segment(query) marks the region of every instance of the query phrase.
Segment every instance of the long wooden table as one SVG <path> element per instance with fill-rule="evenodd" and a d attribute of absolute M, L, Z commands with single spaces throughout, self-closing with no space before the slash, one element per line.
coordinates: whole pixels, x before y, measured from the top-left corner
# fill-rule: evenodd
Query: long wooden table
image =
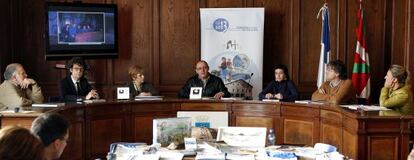
<path fill-rule="evenodd" d="M 177 111 L 227 111 L 229 115 L 229 125 L 234 126 L 265 127 L 275 129 L 278 144 L 303 144 L 311 146 L 319 142 L 331 144 L 337 147 L 339 152 L 356 159 L 380 160 L 405 159 L 409 152 L 410 123 L 414 116 L 404 116 L 392 111 L 355 111 L 328 104 L 303 104 L 280 102 L 244 101 L 187 100 L 172 99 L 159 101 L 111 101 L 102 103 L 84 104 L 67 104 L 62 107 L 51 109 L 43 109 L 37 112 L 57 112 L 62 114 L 71 121 L 69 141 L 61 159 L 86 159 L 105 158 L 110 144 L 114 142 L 141 142 L 152 143 L 152 119 L 157 118 L 176 117 Z M 35 118 L 39 114 L 32 114 L 28 115 L 19 113 L 13 114 L 3 113 L 1 119 L 1 125 L 22 124 L 27 127 L 31 119 Z M 24 118 L 24 122 L 18 119 Z"/>

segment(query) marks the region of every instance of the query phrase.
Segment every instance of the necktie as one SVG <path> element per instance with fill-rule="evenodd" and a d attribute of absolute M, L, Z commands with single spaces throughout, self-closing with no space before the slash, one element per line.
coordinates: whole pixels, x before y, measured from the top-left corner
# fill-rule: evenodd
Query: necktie
<path fill-rule="evenodd" d="M 78 82 L 76 82 L 76 85 L 77 95 L 80 95 L 80 83 Z"/>

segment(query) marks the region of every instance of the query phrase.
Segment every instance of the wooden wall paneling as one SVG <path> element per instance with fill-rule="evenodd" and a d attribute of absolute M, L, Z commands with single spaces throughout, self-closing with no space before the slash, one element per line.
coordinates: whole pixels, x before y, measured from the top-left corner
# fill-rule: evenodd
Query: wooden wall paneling
<path fill-rule="evenodd" d="M 313 134 L 317 128 L 315 127 L 314 123 L 310 122 L 309 121 L 309 120 L 296 117 L 288 117 L 283 119 L 284 123 L 283 125 L 284 127 L 284 144 L 289 144 L 306 145 L 311 146 L 316 142 L 319 140 L 314 138 L 317 138 L 313 136 Z"/>
<path fill-rule="evenodd" d="M 265 9 L 264 39 L 263 60 L 263 82 L 264 86 L 274 79 L 274 73 L 273 69 L 276 64 L 282 64 L 286 65 L 289 69 L 289 74 L 293 80 L 296 80 L 295 76 L 291 73 L 293 73 L 292 65 L 293 66 L 291 51 L 292 44 L 290 40 L 291 34 L 290 36 L 291 24 L 291 9 L 290 7 L 291 1 L 281 0 L 255 0 L 253 7 L 264 7 Z"/>
<path fill-rule="evenodd" d="M 218 103 L 196 103 L 189 102 L 185 103 L 181 103 L 180 108 L 180 110 L 188 110 L 186 111 L 197 110 L 214 111 L 223 111 L 230 110 L 231 108 L 228 104 Z"/>
<path fill-rule="evenodd" d="M 159 55 L 159 59 L 155 59 L 157 64 L 159 65 L 158 76 L 158 82 L 160 90 L 176 95 L 178 90 L 179 90 L 188 78 L 194 74 L 194 63 L 200 59 L 200 51 L 199 26 L 200 28 L 199 19 L 199 9 L 200 5 L 199 1 L 189 0 L 162 0 L 158 2 L 159 8 L 159 43 Z"/>
<path fill-rule="evenodd" d="M 342 133 L 343 129 L 342 126 L 342 116 L 340 113 L 332 111 L 325 110 L 321 110 L 320 113 L 321 117 L 320 130 L 320 142 L 330 144 L 336 146 L 339 152 L 342 153 L 343 136 Z"/>
<path fill-rule="evenodd" d="M 408 23 L 406 24 L 408 25 L 407 30 L 408 28 L 407 34 L 406 45 L 408 49 L 407 48 L 406 55 L 406 59 L 405 66 L 408 67 L 409 70 L 411 74 L 411 80 L 413 80 L 414 78 L 413 74 L 414 72 L 414 17 L 412 14 L 414 11 L 414 1 L 412 0 L 408 0 L 407 3 L 408 10 L 407 10 L 406 14 L 408 14 L 407 19 Z M 414 92 L 414 87 L 412 87 L 412 92 Z"/>
<path fill-rule="evenodd" d="M 366 123 L 361 122 L 360 124 L 354 117 L 344 116 L 342 118 L 342 124 L 343 130 L 342 134 L 343 138 L 342 152 L 343 154 L 351 157 L 351 158 L 360 159 L 367 159 L 362 157 L 357 157 L 359 153 L 367 153 L 365 149 L 361 149 L 361 148 L 365 148 L 365 137 L 362 135 L 366 135 L 366 131 L 363 125 L 364 124 Z M 360 151 L 356 149 L 360 147 Z M 357 136 L 357 135 L 361 135 L 361 136 Z"/>
<path fill-rule="evenodd" d="M 404 60 L 406 57 L 405 55 L 406 47 L 404 42 L 406 41 L 406 31 L 407 24 L 406 26 L 407 20 L 406 15 L 407 9 L 406 0 L 401 0 L 397 1 L 392 1 L 392 6 L 386 6 L 388 7 L 392 7 L 392 33 L 391 46 L 392 50 L 391 51 L 392 55 L 391 59 L 391 63 L 394 64 L 404 65 Z"/>
<path fill-rule="evenodd" d="M 53 62 L 46 62 L 44 56 L 45 51 L 43 33 L 44 35 L 44 5 L 43 1 L 37 0 L 32 1 L 12 1 L 12 20 L 11 25 L 14 31 L 12 32 L 13 36 L 11 36 L 12 46 L 13 50 L 11 54 L 12 60 L 9 62 L 17 62 L 23 65 L 29 77 L 34 78 L 42 86 L 42 90 L 46 98 L 50 95 L 56 94 L 57 82 L 56 75 L 59 72 L 51 68 L 55 67 Z"/>
<path fill-rule="evenodd" d="M 91 137 L 91 141 L 86 143 L 90 143 L 90 151 L 89 158 L 102 158 L 106 157 L 106 154 L 111 143 L 117 142 L 121 142 L 123 141 L 122 136 L 122 131 L 123 127 L 122 123 L 122 118 L 118 117 L 115 117 L 110 119 L 110 118 L 91 120 L 90 125 L 91 133 L 90 131 Z M 104 126 L 106 127 L 101 127 Z"/>
<path fill-rule="evenodd" d="M 84 136 L 84 123 L 80 122 L 71 122 L 71 125 L 69 129 L 69 142 L 68 142 L 66 147 L 61 156 L 60 159 L 75 160 L 80 160 L 85 159 L 84 156 L 85 156 L 83 150 L 84 152 L 84 147 L 85 145 L 83 144 Z M 72 153 L 78 153 L 76 154 L 70 154 Z"/>
<path fill-rule="evenodd" d="M 356 149 L 358 145 L 358 138 L 355 133 L 352 133 L 344 129 L 342 133 L 343 137 L 342 151 L 341 153 L 350 157 L 350 158 L 357 159 L 358 151 Z"/>
<path fill-rule="evenodd" d="M 128 74 L 128 68 L 132 65 L 138 65 L 144 68 L 145 72 L 145 81 L 153 83 L 153 76 L 159 72 L 153 69 L 153 25 L 154 16 L 153 15 L 153 5 L 154 1 L 150 0 L 119 0 L 118 4 L 119 12 L 119 30 L 119 58 L 113 61 L 115 62 L 113 67 L 115 71 L 113 77 L 114 77 L 115 85 L 124 85 L 131 80 Z"/>
<path fill-rule="evenodd" d="M 367 133 L 368 150 L 367 151 L 368 155 L 368 159 L 378 159 L 379 156 L 383 159 L 405 159 L 407 154 L 408 156 L 409 150 L 401 150 L 401 153 L 395 152 L 403 146 L 407 146 L 409 145 L 408 141 L 410 136 L 409 131 L 410 133 L 410 122 L 403 120 L 404 119 L 394 118 L 396 119 L 380 120 L 371 120 L 364 125 L 366 129 Z M 400 125 L 390 124 L 394 122 L 400 122 Z M 381 154 L 373 154 L 373 152 L 377 152 L 379 149 Z M 386 135 L 380 135 L 382 136 L 376 135 L 379 133 L 386 133 Z M 389 147 L 382 147 L 387 146 Z"/>
<path fill-rule="evenodd" d="M 84 119 L 84 109 L 82 108 L 78 108 L 76 109 L 59 111 L 59 114 L 63 115 L 70 123 L 71 124 L 69 130 L 69 140 L 67 141 L 67 145 L 65 149 L 62 154 L 61 159 L 80 160 L 85 159 L 85 152 L 84 154 L 85 146 L 85 123 L 83 117 Z M 73 153 L 78 153 L 74 155 Z"/>
<path fill-rule="evenodd" d="M 280 116 L 280 107 L 279 105 L 269 104 L 252 104 L 234 103 L 231 110 L 233 111 L 233 112 L 231 116 L 232 117 L 232 121 L 231 125 L 235 126 L 258 127 L 265 127 L 269 129 L 271 128 L 275 130 L 276 131 L 280 130 L 279 129 L 278 123 L 275 123 L 276 119 L 274 118 Z"/>
<path fill-rule="evenodd" d="M 4 35 L 0 37 L 0 82 L 4 81 L 3 74 L 4 70 L 8 63 L 10 63 L 11 59 L 11 42 L 10 40 L 12 36 L 11 13 L 11 4 L 10 0 L 3 0 L 5 1 L 0 1 L 0 6 L 7 6 L 0 10 L 0 17 L 3 21 L 3 25 L 0 25 L 0 35 Z"/>
<path fill-rule="evenodd" d="M 399 159 L 398 156 L 397 152 L 398 148 L 398 142 L 399 140 L 397 136 L 393 136 L 389 135 L 391 136 L 368 136 L 368 146 L 369 144 L 368 151 L 368 159 L 379 160 L 395 160 Z M 375 150 L 375 155 L 374 153 Z M 400 158 L 403 159 L 405 158 Z"/>
<path fill-rule="evenodd" d="M 35 118 L 33 117 L 22 117 L 16 118 L 2 117 L 1 122 L 0 122 L 2 127 L 4 126 L 8 126 L 15 125 L 23 127 L 27 129 L 30 129 L 32 123 Z"/>
<path fill-rule="evenodd" d="M 205 0 L 196 1 L 190 0 L 135 0 L 88 0 L 84 3 L 117 3 L 119 7 L 119 39 L 120 45 L 119 58 L 111 60 L 88 60 L 92 67 L 88 77 L 93 84 L 100 92 L 103 98 L 114 98 L 115 87 L 125 84 L 129 79 L 126 72 L 129 65 L 138 64 L 146 68 L 146 80 L 152 83 L 160 90 L 163 95 L 175 96 L 187 78 L 194 74 L 194 63 L 200 59 L 200 49 L 199 8 L 212 7 L 265 7 L 264 72 L 263 85 L 274 79 L 272 68 L 276 64 L 284 64 L 288 66 L 292 79 L 298 87 L 303 99 L 308 99 L 316 87 L 316 77 L 319 58 L 321 21 L 316 19 L 316 15 L 324 1 L 286 0 Z M 38 81 L 41 86 L 46 97 L 58 95 L 58 81 L 65 76 L 66 71 L 53 69 L 55 64 L 64 61 L 45 61 L 44 56 L 43 23 L 38 23 L 44 21 L 44 1 L 39 0 L 27 1 L 19 0 L 11 1 L 1 1 L 1 11 L 8 21 L 0 27 L 0 32 L 10 35 L 4 36 L 0 48 L 0 72 L 3 72 L 5 65 L 12 62 L 22 63 L 30 76 Z M 367 44 L 371 67 L 372 102 L 377 103 L 380 89 L 383 85 L 383 77 L 390 64 L 395 63 L 407 66 L 413 73 L 413 29 L 411 12 L 414 6 L 412 0 L 393 1 L 389 0 L 380 0 L 376 1 L 366 1 L 365 23 Z M 341 1 L 329 1 L 331 29 L 331 40 L 332 58 L 338 58 L 346 62 L 350 77 L 351 74 L 356 43 L 355 30 L 357 26 L 357 17 L 358 3 L 354 1 L 339 0 Z"/>
<path fill-rule="evenodd" d="M 331 17 L 336 16 L 337 21 L 331 23 L 335 23 L 337 25 L 336 30 L 336 36 L 337 34 L 336 42 L 336 46 L 338 57 L 338 59 L 345 60 L 346 60 L 345 64 L 353 64 L 353 55 L 355 51 L 356 50 L 350 50 L 347 46 L 347 30 L 349 26 L 348 27 L 347 20 L 348 20 L 347 16 L 349 13 L 348 7 L 347 0 L 339 0 L 338 2 L 337 0 L 336 14 L 334 15 L 331 14 Z M 351 72 L 352 66 L 348 66 L 347 66 Z"/>
<path fill-rule="evenodd" d="M 124 105 L 118 106 L 114 108 L 111 104 L 100 106 L 90 106 L 85 109 L 85 127 L 86 125 L 85 134 L 85 138 L 91 141 L 85 142 L 86 152 L 85 154 L 87 159 L 105 158 L 107 154 L 110 144 L 116 142 L 120 142 L 125 141 L 131 139 L 127 135 L 131 135 L 125 131 L 130 130 L 130 123 L 127 121 L 131 118 L 125 115 L 129 112 L 130 106 Z"/>
<path fill-rule="evenodd" d="M 295 107 L 287 105 L 281 108 L 281 112 L 283 124 L 283 130 L 284 142 L 282 143 L 289 144 L 303 144 L 312 146 L 315 142 L 320 142 L 320 115 L 319 108 L 310 109 L 308 106 L 295 106 Z"/>
<path fill-rule="evenodd" d="M 207 8 L 237 8 L 246 7 L 247 0 L 207 0 Z"/>
<path fill-rule="evenodd" d="M 299 25 L 298 44 L 293 46 L 299 48 L 297 57 L 292 57 L 296 60 L 298 67 L 297 71 L 298 75 L 298 83 L 299 89 L 303 97 L 307 99 L 310 98 L 311 93 L 316 89 L 316 84 L 320 54 L 321 45 L 320 44 L 321 39 L 320 35 L 321 31 L 321 19 L 316 19 L 316 16 L 319 10 L 323 5 L 324 1 L 312 1 L 300 0 L 298 7 L 298 13 L 294 13 L 299 18 L 296 25 Z M 331 29 L 330 31 L 331 41 L 330 40 L 331 47 L 331 59 L 337 59 L 335 39 L 336 30 L 335 26 L 336 18 L 334 15 L 336 1 L 329 1 L 330 13 L 330 25 Z"/>
<path fill-rule="evenodd" d="M 300 14 L 298 16 L 300 23 L 300 33 L 299 46 L 300 50 L 298 60 L 299 58 L 299 86 L 313 85 L 316 90 L 316 83 L 318 67 L 321 47 L 320 43 L 321 41 L 320 32 L 321 34 L 321 19 L 317 20 L 315 16 L 324 2 L 316 0 L 309 1 L 305 0 L 301 0 L 299 6 L 300 10 Z M 331 46 L 331 50 L 335 47 Z M 332 55 L 331 57 L 336 57 Z M 332 27 L 331 30 L 332 33 Z"/>

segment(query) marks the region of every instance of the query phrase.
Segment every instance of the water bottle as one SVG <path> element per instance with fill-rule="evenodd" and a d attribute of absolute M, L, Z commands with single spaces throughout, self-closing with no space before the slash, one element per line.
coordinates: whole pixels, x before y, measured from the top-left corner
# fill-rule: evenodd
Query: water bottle
<path fill-rule="evenodd" d="M 276 138 L 275 134 L 274 129 L 269 129 L 268 135 L 267 136 L 267 140 L 268 146 L 270 146 L 275 145 L 276 139 Z"/>

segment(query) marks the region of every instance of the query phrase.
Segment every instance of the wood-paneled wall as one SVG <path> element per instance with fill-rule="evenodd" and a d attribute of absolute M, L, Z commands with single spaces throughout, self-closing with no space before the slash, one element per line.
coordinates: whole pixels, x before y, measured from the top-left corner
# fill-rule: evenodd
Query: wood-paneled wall
<path fill-rule="evenodd" d="M 316 82 L 318 63 L 320 51 L 320 39 L 321 21 L 315 18 L 324 1 L 318 0 L 86 0 L 82 2 L 109 3 L 117 3 L 119 10 L 119 42 L 120 50 L 118 59 L 101 60 L 88 60 L 92 67 L 88 77 L 105 98 L 113 98 L 116 87 L 124 84 L 130 79 L 127 75 L 128 65 L 137 64 L 145 68 L 146 72 L 146 80 L 152 83 L 165 95 L 175 96 L 179 89 L 194 72 L 194 63 L 200 59 L 200 31 L 199 8 L 229 7 L 265 7 L 264 68 L 263 84 L 266 84 L 274 78 L 272 69 L 275 64 L 284 64 L 288 66 L 290 75 L 300 90 L 302 98 L 309 98 L 311 93 L 316 89 Z M 58 81 L 66 75 L 66 71 L 54 69 L 55 64 L 65 61 L 45 61 L 44 54 L 45 50 L 43 37 L 44 31 L 44 0 L 5 0 L 0 2 L 0 16 L 4 23 L 0 27 L 0 72 L 4 72 L 4 67 L 10 62 L 18 62 L 24 65 L 29 75 L 36 79 L 42 86 L 46 96 L 58 95 Z M 390 64 L 398 64 L 406 66 L 410 71 L 414 73 L 414 53 L 413 0 L 366 0 L 366 28 L 367 50 L 370 56 L 372 93 L 373 102 L 377 103 L 379 91 L 383 84 L 383 78 Z M 347 64 L 349 77 L 351 72 L 356 43 L 357 10 L 358 6 L 357 0 L 328 0 L 330 12 L 331 44 L 331 59 L 340 59 Z"/>

